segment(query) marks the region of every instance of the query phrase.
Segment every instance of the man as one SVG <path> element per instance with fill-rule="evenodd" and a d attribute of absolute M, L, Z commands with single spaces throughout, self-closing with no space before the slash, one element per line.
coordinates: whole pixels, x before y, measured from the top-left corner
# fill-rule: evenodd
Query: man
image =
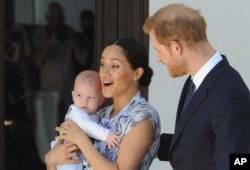
<path fill-rule="evenodd" d="M 160 160 L 169 160 L 174 169 L 181 170 L 225 170 L 229 169 L 229 159 L 231 153 L 249 153 L 250 147 L 250 92 L 238 72 L 230 66 L 226 58 L 213 48 L 209 42 L 206 35 L 206 22 L 199 12 L 181 4 L 173 4 L 162 8 L 153 15 L 147 19 L 143 27 L 145 33 L 148 33 L 154 48 L 157 52 L 157 61 L 167 66 L 169 73 L 171 77 L 179 77 L 187 74 L 190 75 L 184 85 L 180 98 L 178 107 L 174 134 L 162 134 L 161 139 L 161 145 L 158 154 Z M 188 88 L 190 81 L 194 83 L 193 89 L 189 93 L 194 93 L 186 107 L 184 107 L 185 99 L 189 95 Z"/>
<path fill-rule="evenodd" d="M 34 29 L 33 36 L 33 40 L 34 54 L 36 62 L 40 69 L 40 90 L 47 93 L 55 92 L 59 94 L 59 102 L 58 106 L 59 112 L 59 118 L 58 122 L 60 123 L 64 120 L 64 116 L 67 111 L 67 107 L 72 103 L 71 96 L 71 90 L 73 87 L 74 78 L 76 74 L 76 71 L 74 67 L 74 63 L 75 59 L 73 54 L 74 47 L 72 45 L 75 39 L 75 31 L 70 26 L 65 23 L 64 11 L 62 6 L 56 2 L 50 2 L 48 6 L 47 12 L 45 17 L 47 22 L 45 26 L 38 26 Z"/>
<path fill-rule="evenodd" d="M 50 149 L 49 142 L 53 139 L 56 134 L 54 128 L 57 124 L 62 122 L 67 111 L 67 108 L 72 102 L 71 90 L 73 89 L 74 80 L 76 73 L 74 65 L 75 57 L 73 54 L 74 49 L 73 45 L 75 33 L 73 29 L 67 24 L 65 20 L 63 7 L 58 2 L 50 2 L 48 5 L 45 17 L 46 19 L 46 24 L 44 25 L 35 26 L 31 33 L 34 60 L 39 69 L 39 91 L 34 92 L 34 99 L 33 99 L 36 116 L 35 116 L 38 120 L 36 126 L 36 140 L 42 160 L 45 152 L 46 152 Z M 49 119 L 50 121 L 42 121 Z"/>

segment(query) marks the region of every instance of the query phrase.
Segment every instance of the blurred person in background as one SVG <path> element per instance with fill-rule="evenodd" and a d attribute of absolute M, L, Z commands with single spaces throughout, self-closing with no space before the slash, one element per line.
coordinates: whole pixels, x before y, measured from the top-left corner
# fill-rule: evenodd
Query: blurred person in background
<path fill-rule="evenodd" d="M 82 10 L 80 14 L 79 21 L 79 23 L 81 28 L 81 32 L 77 32 L 76 42 L 74 46 L 75 48 L 75 54 L 78 62 L 76 62 L 76 66 L 77 72 L 81 72 L 83 70 L 92 69 L 93 71 L 94 67 L 94 28 L 95 30 L 94 23 L 95 22 L 94 13 L 90 10 Z"/>
<path fill-rule="evenodd" d="M 40 69 L 40 91 L 49 93 L 52 92 L 58 94 L 58 113 L 64 113 L 67 111 L 67 107 L 72 103 L 71 96 L 71 90 L 73 87 L 74 78 L 76 74 L 76 71 L 74 67 L 74 61 L 75 59 L 73 49 L 74 49 L 73 45 L 75 40 L 76 35 L 74 30 L 69 26 L 65 23 L 65 18 L 63 8 L 59 3 L 53 2 L 48 5 L 48 9 L 45 17 L 46 17 L 47 24 L 44 26 L 37 26 L 33 33 L 33 44 L 35 49 L 34 53 L 36 60 L 36 62 Z M 62 115 L 58 114 L 58 122 L 63 122 L 64 114 Z"/>

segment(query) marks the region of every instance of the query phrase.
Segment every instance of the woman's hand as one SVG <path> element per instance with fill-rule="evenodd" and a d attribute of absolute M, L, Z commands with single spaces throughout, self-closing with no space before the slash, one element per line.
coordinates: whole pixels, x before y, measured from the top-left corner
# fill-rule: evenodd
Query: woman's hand
<path fill-rule="evenodd" d="M 47 170 L 54 170 L 56 169 L 56 165 L 69 164 L 74 164 L 79 163 L 82 161 L 80 160 L 72 160 L 72 156 L 73 157 L 77 156 L 77 152 L 76 152 L 78 148 L 75 144 L 69 143 L 63 143 L 64 140 L 58 140 L 57 144 L 45 155 L 45 161 L 47 168 Z"/>
<path fill-rule="evenodd" d="M 89 139 L 85 133 L 85 132 L 81 130 L 79 126 L 74 122 L 68 119 L 65 119 L 65 123 L 61 124 L 61 126 L 60 127 L 56 127 L 56 129 L 59 133 L 60 131 L 62 135 L 56 137 L 56 139 L 62 139 L 68 141 L 77 145 L 79 145 L 82 140 L 89 140 Z"/>

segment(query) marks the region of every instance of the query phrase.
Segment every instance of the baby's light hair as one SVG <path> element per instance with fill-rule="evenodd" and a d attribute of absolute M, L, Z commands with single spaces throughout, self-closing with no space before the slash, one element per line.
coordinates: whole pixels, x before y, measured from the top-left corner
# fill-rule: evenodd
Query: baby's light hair
<path fill-rule="evenodd" d="M 75 80 L 74 86 L 74 90 L 75 89 L 77 85 L 81 84 L 85 84 L 87 83 L 94 87 L 100 89 L 101 91 L 101 84 L 100 80 L 99 73 L 93 70 L 85 70 L 81 72 L 77 75 L 77 76 Z"/>

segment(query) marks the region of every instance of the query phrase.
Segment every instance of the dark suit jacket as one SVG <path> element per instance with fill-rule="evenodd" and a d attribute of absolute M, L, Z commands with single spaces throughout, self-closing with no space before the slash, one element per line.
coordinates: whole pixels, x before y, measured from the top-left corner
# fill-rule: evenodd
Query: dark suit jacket
<path fill-rule="evenodd" d="M 166 134 L 162 134 L 160 148 L 158 152 L 158 156 L 160 160 L 169 160 L 174 169 L 181 170 L 229 170 L 229 159 L 230 153 L 249 153 L 250 149 L 250 92 L 238 72 L 231 67 L 224 56 L 223 60 L 216 65 L 205 78 L 200 86 L 195 93 L 192 99 L 180 119 L 180 114 L 186 94 L 188 78 L 183 88 L 178 107 L 176 120 L 175 131 L 175 135 Z"/>

